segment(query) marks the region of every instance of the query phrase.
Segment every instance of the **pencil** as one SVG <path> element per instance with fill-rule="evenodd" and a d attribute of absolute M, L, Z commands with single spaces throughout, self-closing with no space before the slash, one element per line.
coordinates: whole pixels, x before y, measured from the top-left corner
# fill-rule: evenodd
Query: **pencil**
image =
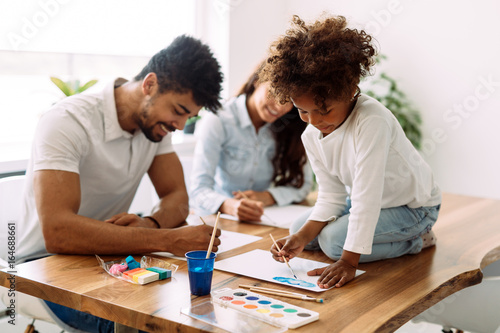
<path fill-rule="evenodd" d="M 208 259 L 210 256 L 211 252 L 215 237 L 217 229 L 217 227 L 220 215 L 220 210 L 217 215 L 217 217 L 214 226 L 213 231 L 210 242 L 209 247 L 207 251 L 206 259 Z"/>
<path fill-rule="evenodd" d="M 321 298 L 316 298 L 312 297 L 302 294 L 290 292 L 287 291 L 268 288 L 254 286 L 246 285 L 240 285 L 240 288 L 247 288 L 255 292 L 268 294 L 299 299 L 318 302 L 318 303 L 322 303 L 325 301 Z"/>
<path fill-rule="evenodd" d="M 240 190 L 238 190 L 238 193 L 243 196 L 243 198 L 247 199 L 248 200 L 253 200 L 251 199 Z M 263 216 L 267 218 L 272 224 L 277 225 L 277 223 L 264 213 Z"/>
<path fill-rule="evenodd" d="M 287 257 L 282 256 L 286 264 L 290 270 L 292 274 L 295 278 L 296 279 L 298 279 L 288 262 L 286 258 Z M 281 250 L 273 237 L 272 234 L 269 234 L 274 244 L 278 250 L 278 252 L 281 251 Z"/>

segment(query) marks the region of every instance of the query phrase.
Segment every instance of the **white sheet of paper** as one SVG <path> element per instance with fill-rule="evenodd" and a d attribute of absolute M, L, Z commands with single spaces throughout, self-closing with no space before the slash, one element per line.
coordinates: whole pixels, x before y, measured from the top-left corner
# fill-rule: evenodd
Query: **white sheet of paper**
<path fill-rule="evenodd" d="M 218 238 L 222 241 L 217 252 L 219 254 L 251 243 L 262 239 L 262 237 L 251 235 L 235 232 L 225 230 L 221 230 L 221 236 Z"/>
<path fill-rule="evenodd" d="M 218 254 L 231 250 L 262 239 L 262 237 L 244 234 L 225 230 L 221 230 L 221 235 L 219 238 L 221 241 L 221 245 L 219 245 L 217 253 Z M 179 257 L 175 256 L 171 253 L 167 252 L 155 252 L 154 254 L 166 257 L 172 257 L 178 259 L 186 260 L 185 257 Z"/>
<path fill-rule="evenodd" d="M 313 207 L 301 205 L 293 205 L 279 206 L 271 206 L 264 209 L 264 215 L 261 220 L 262 221 L 248 222 L 251 223 L 265 225 L 288 229 L 295 220 L 302 214 Z M 238 219 L 233 216 L 225 214 L 221 214 L 221 218 L 223 218 L 237 221 Z"/>
<path fill-rule="evenodd" d="M 320 276 L 308 276 L 307 271 L 327 266 L 330 264 L 297 257 L 289 261 L 291 267 L 299 279 L 295 279 L 286 264 L 275 261 L 272 257 L 270 252 L 258 249 L 252 251 L 226 259 L 215 262 L 215 269 L 238 274 L 280 284 L 316 292 L 321 292 L 327 290 L 317 287 L 317 281 Z M 356 277 L 365 271 L 356 270 Z M 278 281 L 274 278 L 280 278 Z"/>

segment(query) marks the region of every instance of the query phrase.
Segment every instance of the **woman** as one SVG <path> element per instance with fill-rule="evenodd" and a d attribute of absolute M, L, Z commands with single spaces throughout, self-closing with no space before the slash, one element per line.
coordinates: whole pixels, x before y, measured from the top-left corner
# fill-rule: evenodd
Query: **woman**
<path fill-rule="evenodd" d="M 269 82 L 258 83 L 258 75 L 262 64 L 242 88 L 237 96 L 229 101 L 217 115 L 206 113 L 197 126 L 195 134 L 197 142 L 191 179 L 190 196 L 196 213 L 200 215 L 214 214 L 218 211 L 235 216 L 241 221 L 259 221 L 264 212 L 264 207 L 274 205 L 285 205 L 304 200 L 312 187 L 312 172 L 307 164 L 307 160 L 300 136 L 306 124 L 301 121 L 296 108 L 290 103 L 281 105 L 269 97 Z"/>

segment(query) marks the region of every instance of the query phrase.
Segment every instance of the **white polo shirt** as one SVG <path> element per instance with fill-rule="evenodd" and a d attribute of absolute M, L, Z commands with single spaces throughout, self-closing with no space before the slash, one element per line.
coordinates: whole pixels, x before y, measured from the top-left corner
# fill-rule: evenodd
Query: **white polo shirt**
<path fill-rule="evenodd" d="M 81 200 L 78 214 L 84 216 L 102 221 L 122 212 L 127 212 L 142 178 L 151 165 L 155 156 L 174 152 L 170 133 L 158 144 L 147 139 L 140 129 L 133 134 L 125 131 L 119 125 L 114 95 L 114 87 L 124 83 L 125 79 L 117 79 L 100 92 L 91 94 L 80 94 L 66 98 L 42 115 L 37 126 L 30 159 L 26 175 L 27 179 L 23 205 L 23 215 L 17 228 L 18 240 L 16 256 L 18 260 L 42 255 L 46 253 L 45 245 L 36 210 L 33 187 L 33 172 L 39 170 L 62 170 L 80 174 Z"/>

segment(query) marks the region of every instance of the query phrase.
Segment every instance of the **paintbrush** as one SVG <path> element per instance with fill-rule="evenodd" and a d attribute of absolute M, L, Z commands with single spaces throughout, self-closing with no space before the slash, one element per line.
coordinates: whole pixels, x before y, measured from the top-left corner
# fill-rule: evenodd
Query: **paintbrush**
<path fill-rule="evenodd" d="M 274 289 L 254 286 L 246 285 L 239 285 L 240 288 L 247 288 L 255 292 L 268 294 L 286 297 L 304 300 L 310 301 L 314 301 L 319 303 L 323 303 L 325 301 L 321 298 L 316 298 L 308 296 L 303 294 Z"/>
<path fill-rule="evenodd" d="M 295 279 L 298 279 L 288 262 L 286 258 L 283 255 L 282 257 L 290 270 Z M 269 234 L 272 240 L 278 251 L 278 252 L 281 251 L 281 250 L 278 245 L 274 238 L 273 238 L 272 234 Z"/>
<path fill-rule="evenodd" d="M 215 237 L 217 229 L 217 227 L 220 215 L 220 210 L 217 215 L 217 217 L 214 226 L 213 231 L 210 242 L 207 252 L 206 258 L 207 260 L 210 256 L 211 252 Z M 203 219 L 202 221 L 204 222 Z"/>

